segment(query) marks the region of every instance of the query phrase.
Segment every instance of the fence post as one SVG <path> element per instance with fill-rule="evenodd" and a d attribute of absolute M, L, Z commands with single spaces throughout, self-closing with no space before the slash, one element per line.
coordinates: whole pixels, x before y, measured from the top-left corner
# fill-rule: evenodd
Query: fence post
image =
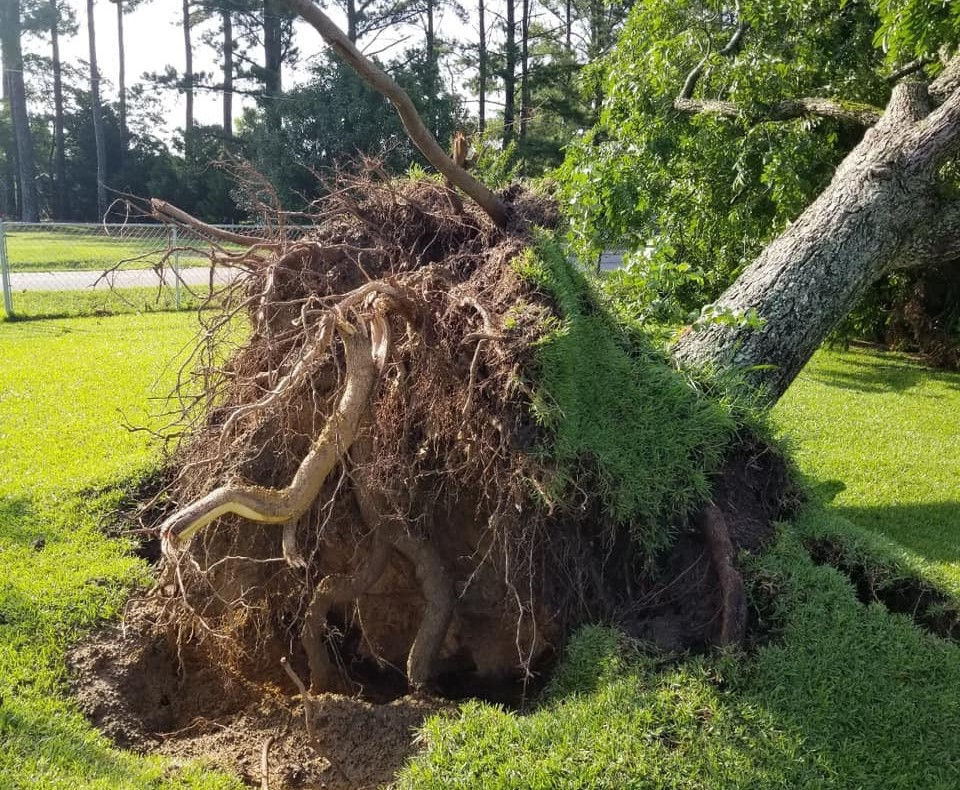
<path fill-rule="evenodd" d="M 173 250 L 172 262 L 174 276 L 175 308 L 178 312 L 181 308 L 181 292 L 180 269 L 177 228 L 174 224 L 171 228 L 171 243 Z"/>
<path fill-rule="evenodd" d="M 0 218 L 0 281 L 2 281 L 3 298 L 5 311 L 8 318 L 13 318 L 14 314 L 9 273 L 9 266 L 7 254 L 5 226 L 3 220 Z"/>

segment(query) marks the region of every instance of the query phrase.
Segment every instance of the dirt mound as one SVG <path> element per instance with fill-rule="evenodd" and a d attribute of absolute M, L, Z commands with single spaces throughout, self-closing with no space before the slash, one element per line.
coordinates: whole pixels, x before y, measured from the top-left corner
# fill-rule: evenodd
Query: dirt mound
<path fill-rule="evenodd" d="M 143 752 L 157 752 L 183 761 L 199 759 L 238 775 L 246 782 L 261 786 L 264 746 L 270 788 L 322 788 L 349 790 L 386 784 L 415 749 L 414 734 L 427 716 L 450 707 L 442 700 L 409 696 L 380 704 L 330 693 L 311 697 L 309 705 L 314 738 L 307 737 L 302 702 L 269 683 L 256 684 L 211 665 L 188 646 L 178 646 L 157 624 L 164 619 L 156 600 L 132 601 L 123 627 L 106 628 L 73 650 L 69 659 L 75 697 L 86 716 L 119 746 Z"/>

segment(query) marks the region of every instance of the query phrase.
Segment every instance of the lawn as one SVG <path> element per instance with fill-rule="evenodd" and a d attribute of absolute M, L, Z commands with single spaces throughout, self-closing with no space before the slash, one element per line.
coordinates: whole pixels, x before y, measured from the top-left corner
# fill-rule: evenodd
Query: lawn
<path fill-rule="evenodd" d="M 147 580 L 145 566 L 128 554 L 123 543 L 103 537 L 100 518 L 118 499 L 117 483 L 132 483 L 155 461 L 157 452 L 145 433 L 127 431 L 123 422 L 157 426 L 159 401 L 171 385 L 176 369 L 174 357 L 195 331 L 188 314 L 152 314 L 92 319 L 0 323 L 0 478 L 0 788 L 130 788 L 240 788 L 240 783 L 193 765 L 174 771 L 159 758 L 143 758 L 114 749 L 88 725 L 64 694 L 67 680 L 64 665 L 65 648 L 104 619 L 116 617 L 130 588 Z"/>
<path fill-rule="evenodd" d="M 830 502 L 831 512 L 867 529 L 887 536 L 930 564 L 932 571 L 960 591 L 960 422 L 957 417 L 960 400 L 960 374 L 931 371 L 906 356 L 855 350 L 847 353 L 820 352 L 774 410 L 774 419 L 794 446 L 794 457 L 820 497 Z"/>
<path fill-rule="evenodd" d="M 881 563 L 899 555 L 895 546 L 870 540 L 852 521 L 905 542 L 908 572 L 929 569 L 945 584 L 960 574 L 955 542 L 960 485 L 956 466 L 958 435 L 951 417 L 960 411 L 960 377 L 927 371 L 903 356 L 820 353 L 775 412 L 780 429 L 796 437 L 798 463 L 827 504 L 812 503 L 793 525 L 785 526 L 771 551 L 749 563 L 750 594 L 761 608 L 772 639 L 746 657 L 724 652 L 673 660 L 652 659 L 611 629 L 584 628 L 570 646 L 541 706 L 525 716 L 482 702 L 467 702 L 456 713 L 430 720 L 422 736 L 426 749 L 399 778 L 401 788 L 951 788 L 960 787 L 960 646 L 925 632 L 903 615 L 892 615 L 880 604 L 863 605 L 845 574 L 811 560 L 803 542 L 813 535 L 863 536 Z M 196 766 L 178 767 L 115 750 L 84 721 L 67 698 L 63 658 L 66 647 L 107 617 L 116 617 L 128 590 L 146 579 L 146 569 L 100 530 L 100 516 L 118 500 L 117 484 L 134 482 L 156 459 L 156 449 L 143 434 L 126 431 L 123 420 L 156 426 L 159 418 L 149 412 L 170 386 L 177 365 L 171 361 L 193 333 L 189 314 L 159 313 L 0 324 L 0 511 L 0 788 L 241 788 L 239 782 Z"/>
<path fill-rule="evenodd" d="M 110 315 L 195 310 L 200 307 L 209 291 L 208 286 L 191 286 L 190 290 L 181 288 L 179 308 L 174 291 L 171 287 L 151 287 L 104 289 L 89 289 L 65 291 L 29 291 L 15 292 L 12 296 L 15 321 L 38 319 L 85 317 L 101 317 Z M 0 309 L 0 322 L 12 320 Z"/>
<path fill-rule="evenodd" d="M 106 230 L 99 226 L 79 227 L 67 227 L 56 229 L 18 229 L 14 226 L 7 226 L 5 234 L 8 260 L 11 272 L 105 270 L 126 261 L 121 268 L 128 269 L 147 269 L 158 263 L 172 242 L 167 229 L 161 226 L 135 225 L 125 228 L 110 228 Z M 202 251 L 205 245 L 194 241 L 197 251 L 185 250 L 180 253 L 178 260 L 180 266 L 204 265 L 208 262 Z"/>

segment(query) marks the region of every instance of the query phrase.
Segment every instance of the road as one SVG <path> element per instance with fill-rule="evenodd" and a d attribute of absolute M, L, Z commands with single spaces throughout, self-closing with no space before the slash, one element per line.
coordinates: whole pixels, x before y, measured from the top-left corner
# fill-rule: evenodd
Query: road
<path fill-rule="evenodd" d="M 94 271 L 22 272 L 9 274 L 11 291 L 59 291 L 143 287 L 157 287 L 160 283 L 160 278 L 154 269 L 117 271 L 105 277 L 102 272 Z M 205 267 L 183 268 L 180 273 L 184 283 L 193 286 L 209 283 L 210 270 Z M 231 270 L 219 268 L 214 270 L 215 283 L 220 284 L 229 282 L 237 274 Z M 173 273 L 168 270 L 164 270 L 164 283 L 172 288 L 175 281 Z"/>

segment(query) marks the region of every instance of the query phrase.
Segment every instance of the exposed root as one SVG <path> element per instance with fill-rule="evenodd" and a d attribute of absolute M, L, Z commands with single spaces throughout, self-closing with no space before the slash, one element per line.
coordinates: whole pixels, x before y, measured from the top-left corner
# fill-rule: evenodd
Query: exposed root
<path fill-rule="evenodd" d="M 305 513 L 317 497 L 329 473 L 349 448 L 368 406 L 377 378 L 370 338 L 364 331 L 341 324 L 338 328 L 345 351 L 347 370 L 346 381 L 341 398 L 333 415 L 300 465 L 290 484 L 281 490 L 255 486 L 231 485 L 218 488 L 170 517 L 160 526 L 166 554 L 216 519 L 228 513 L 236 514 L 253 521 L 275 524 L 295 520 Z"/>
<path fill-rule="evenodd" d="M 269 778 L 268 774 L 269 762 L 269 750 L 273 740 L 273 736 L 268 736 L 264 741 L 261 748 L 261 759 L 260 763 L 261 775 L 261 790 L 269 790 Z"/>
<path fill-rule="evenodd" d="M 318 693 L 338 686 L 325 645 L 327 616 L 332 606 L 354 601 L 369 590 L 381 577 L 387 565 L 393 546 L 379 534 L 375 534 L 368 558 L 355 574 L 332 574 L 325 577 L 318 583 L 304 618 L 301 641 L 308 658 L 312 691 Z"/>
<path fill-rule="evenodd" d="M 414 690 L 424 688 L 432 678 L 434 664 L 447 633 L 454 607 L 454 597 L 451 581 L 440 557 L 427 541 L 406 532 L 395 540 L 395 546 L 415 564 L 417 577 L 425 599 L 425 611 L 407 660 L 407 679 Z"/>
<path fill-rule="evenodd" d="M 304 709 L 305 726 L 308 737 L 311 741 L 315 740 L 315 735 L 311 705 L 311 701 L 307 690 L 303 682 L 295 671 L 290 665 L 286 657 L 282 657 L 280 662 L 282 667 L 288 676 L 294 683 L 300 694 Z"/>
<path fill-rule="evenodd" d="M 743 578 L 735 564 L 736 554 L 724 516 L 716 504 L 710 503 L 705 507 L 701 522 L 701 528 L 711 552 L 711 559 L 719 579 L 722 600 L 721 625 L 718 641 L 719 646 L 738 646 L 743 644 L 746 636 L 747 612 L 747 603 Z"/>

